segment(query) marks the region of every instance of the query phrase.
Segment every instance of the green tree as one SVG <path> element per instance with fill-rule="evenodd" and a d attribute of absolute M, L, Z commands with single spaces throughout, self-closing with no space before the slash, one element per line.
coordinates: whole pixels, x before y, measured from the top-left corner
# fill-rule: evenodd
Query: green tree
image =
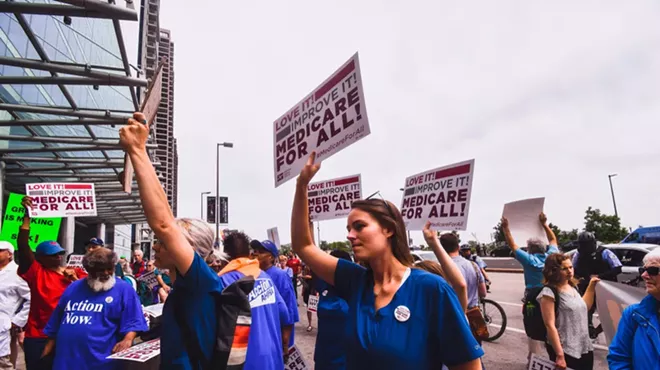
<path fill-rule="evenodd" d="M 329 249 L 329 243 L 328 245 L 327 241 L 321 240 L 319 247 L 324 251 L 330 250 Z"/>
<path fill-rule="evenodd" d="M 495 231 L 494 235 L 493 233 L 493 238 L 495 243 L 505 243 L 506 241 L 502 225 L 501 220 L 499 220 L 497 225 L 493 228 Z"/>
<path fill-rule="evenodd" d="M 291 244 L 283 244 L 285 245 L 281 245 L 279 253 L 282 255 L 287 255 L 292 251 Z"/>
<path fill-rule="evenodd" d="M 564 231 L 560 229 L 557 225 L 550 223 L 548 226 L 552 229 L 556 236 L 558 241 L 559 246 L 560 246 L 569 242 L 577 239 L 578 233 L 578 229 L 573 229 L 569 231 Z"/>
<path fill-rule="evenodd" d="M 608 215 L 603 213 L 598 209 L 593 209 L 590 205 L 585 213 L 585 230 L 592 232 L 595 234 L 596 239 L 605 243 L 618 243 L 628 234 L 628 230 L 621 226 L 620 218 L 615 215 Z"/>
<path fill-rule="evenodd" d="M 328 249 L 331 250 L 340 250 L 351 253 L 352 248 L 350 242 L 346 241 L 337 241 L 328 244 Z"/>

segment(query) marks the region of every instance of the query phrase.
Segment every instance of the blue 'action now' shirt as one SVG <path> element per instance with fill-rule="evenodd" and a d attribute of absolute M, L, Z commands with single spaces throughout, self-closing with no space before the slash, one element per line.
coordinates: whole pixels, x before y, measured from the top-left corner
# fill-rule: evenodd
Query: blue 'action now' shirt
<path fill-rule="evenodd" d="M 284 369 L 281 331 L 283 326 L 293 325 L 295 323 L 290 320 L 287 307 L 269 275 L 262 271 L 255 281 L 254 288 L 248 297 L 250 301 L 252 319 L 248 341 L 248 348 L 244 370 L 280 370 Z M 238 271 L 231 271 L 220 276 L 223 285 L 228 286 L 245 275 Z"/>
<path fill-rule="evenodd" d="M 195 333 L 202 352 L 207 358 L 211 356 L 216 339 L 217 319 L 215 313 L 215 298 L 213 294 L 221 293 L 223 288 L 219 278 L 215 273 L 196 252 L 193 261 L 185 277 L 178 273 L 174 284 L 174 288 L 168 298 L 163 308 L 163 314 L 161 342 L 161 369 L 167 369 L 186 370 L 191 369 L 190 361 L 183 340 L 183 333 L 176 320 L 174 312 L 175 299 L 181 299 L 185 302 L 184 307 L 183 317 L 191 332 Z"/>
<path fill-rule="evenodd" d="M 289 321 L 290 322 L 294 323 L 299 321 L 299 317 L 297 301 L 293 288 L 291 277 L 288 276 L 287 272 L 275 266 L 273 266 L 265 271 L 270 277 L 274 283 L 277 290 L 280 294 L 288 309 Z M 290 338 L 289 347 L 294 346 L 294 334 L 295 330 L 292 330 Z"/>
<path fill-rule="evenodd" d="M 317 278 L 317 284 L 316 288 L 320 295 L 317 311 L 318 321 L 318 329 L 314 354 L 315 370 L 342 370 L 346 369 L 346 344 L 348 336 L 348 314 L 349 308 L 347 302 L 338 296 L 335 288 L 321 280 Z"/>
<path fill-rule="evenodd" d="M 412 269 L 410 275 L 397 291 L 388 305 L 377 311 L 374 308 L 373 278 L 366 269 L 353 263 L 339 259 L 335 274 L 335 286 L 339 295 L 347 300 L 349 307 L 347 349 L 347 369 L 436 369 L 439 363 L 450 366 L 464 363 L 481 357 L 484 353 L 472 334 L 465 315 L 455 294 L 450 286 L 440 277 L 418 269 Z M 395 312 L 401 320 L 395 319 Z"/>
<path fill-rule="evenodd" d="M 62 295 L 44 331 L 47 336 L 56 339 L 54 370 L 83 369 L 106 370 L 114 370 L 119 368 L 123 365 L 121 361 L 105 359 L 111 355 L 112 348 L 129 332 L 142 332 L 148 329 L 137 294 L 129 284 L 117 278 L 114 287 L 107 291 L 95 292 L 88 286 L 87 279 L 81 279 L 71 284 Z"/>
<path fill-rule="evenodd" d="M 553 253 L 558 253 L 559 251 L 556 245 L 549 245 L 546 253 L 540 254 L 531 254 L 519 248 L 514 252 L 514 258 L 520 262 L 523 267 L 525 285 L 527 289 L 542 287 L 543 275 L 542 271 L 544 267 L 547 256 Z"/>

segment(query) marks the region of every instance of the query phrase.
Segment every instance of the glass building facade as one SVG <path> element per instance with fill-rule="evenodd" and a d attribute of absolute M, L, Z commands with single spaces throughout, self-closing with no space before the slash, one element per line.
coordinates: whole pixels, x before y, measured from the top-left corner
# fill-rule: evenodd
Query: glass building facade
<path fill-rule="evenodd" d="M 76 219 L 75 242 L 77 250 L 80 240 L 96 235 L 96 224 L 124 225 L 145 221 L 135 189 L 129 195 L 123 192 L 119 179 L 124 166 L 123 161 L 124 155 L 118 144 L 118 130 L 131 114 L 138 109 L 140 89 L 144 90 L 148 81 L 134 77 L 138 74 L 127 58 L 119 20 L 138 21 L 138 14 L 128 2 L 119 0 L 115 3 L 87 1 L 24 1 L 3 2 L 0 17 L 0 162 L 5 163 L 0 180 L 5 191 L 24 193 L 25 183 L 56 182 L 95 182 L 98 211 L 97 217 Z M 130 232 L 125 228 L 118 228 L 117 235 L 109 235 L 111 240 L 117 239 L 123 247 L 130 246 Z"/>

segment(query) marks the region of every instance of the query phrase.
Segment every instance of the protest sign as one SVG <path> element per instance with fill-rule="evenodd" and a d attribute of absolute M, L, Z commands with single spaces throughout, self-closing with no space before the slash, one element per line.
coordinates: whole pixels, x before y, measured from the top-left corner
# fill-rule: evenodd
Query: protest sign
<path fill-rule="evenodd" d="M 2 229 L 0 233 L 0 240 L 10 242 L 16 249 L 19 229 L 23 222 L 25 210 L 21 203 L 24 195 L 14 193 L 10 193 L 8 199 L 5 213 L 3 218 Z M 29 247 L 34 251 L 37 245 L 44 241 L 57 240 L 61 222 L 61 218 L 58 217 L 54 218 L 31 218 L 30 223 Z"/>
<path fill-rule="evenodd" d="M 31 217 L 70 217 L 93 216 L 97 215 L 96 203 L 94 187 L 94 183 L 38 183 L 36 184 L 26 184 L 26 195 L 31 197 L 34 208 L 29 211 Z"/>
<path fill-rule="evenodd" d="M 312 151 L 316 151 L 316 161 L 319 163 L 352 144 L 370 134 L 370 130 L 367 117 L 358 54 L 356 53 L 349 60 L 308 95 L 274 122 L 274 165 L 275 187 L 298 175 Z"/>
<path fill-rule="evenodd" d="M 289 349 L 289 356 L 287 361 L 285 365 L 285 370 L 307 370 L 307 366 L 301 353 L 295 345 Z"/>
<path fill-rule="evenodd" d="M 72 268 L 79 268 L 83 269 L 83 265 L 82 262 L 84 255 L 70 255 L 68 259 L 67 266 L 67 267 Z"/>
<path fill-rule="evenodd" d="M 159 355 L 160 353 L 160 337 L 131 347 L 125 350 L 111 355 L 107 357 L 107 359 L 126 360 L 140 362 L 145 362 Z"/>
<path fill-rule="evenodd" d="M 543 212 L 544 204 L 544 198 L 533 198 L 513 202 L 505 204 L 502 216 L 508 219 L 509 223 L 509 228 L 514 239 L 518 243 L 524 243 L 531 238 L 537 238 L 544 241 L 547 246 L 548 240 L 545 231 L 540 222 L 539 215 Z"/>
<path fill-rule="evenodd" d="M 310 295 L 308 301 L 308 311 L 313 312 L 317 312 L 318 305 L 319 301 L 319 296 L 317 295 Z"/>
<path fill-rule="evenodd" d="M 279 237 L 278 228 L 276 227 L 272 228 L 267 230 L 267 239 L 271 241 L 279 248 L 280 248 L 280 241 Z"/>
<path fill-rule="evenodd" d="M 427 171 L 408 177 L 405 182 L 401 211 L 407 230 L 422 230 L 427 221 L 431 222 L 432 227 L 441 230 L 466 230 L 473 178 L 474 160 L 471 160 Z"/>
<path fill-rule="evenodd" d="M 607 281 L 601 281 L 596 284 L 595 290 L 596 294 L 596 301 L 599 318 L 606 338 L 607 344 L 609 346 L 615 334 L 624 309 L 632 304 L 639 303 L 647 294 L 645 289 L 624 284 Z"/>
<path fill-rule="evenodd" d="M 554 362 L 547 359 L 539 356 L 533 353 L 531 357 L 529 363 L 528 370 L 555 370 L 556 366 Z M 565 370 L 571 370 L 569 367 Z"/>
<path fill-rule="evenodd" d="M 346 217 L 350 213 L 352 201 L 362 199 L 361 182 L 360 174 L 347 177 L 339 178 L 308 184 L 308 201 L 310 220 L 315 221 L 327 220 Z"/>
<path fill-rule="evenodd" d="M 159 285 L 154 271 L 150 271 L 143 274 L 139 277 L 138 276 L 137 281 L 143 283 L 151 289 L 152 289 L 158 285 Z"/>
<path fill-rule="evenodd" d="M 151 80 L 142 101 L 140 111 L 145 115 L 146 119 L 145 123 L 149 128 L 156 116 L 162 97 L 163 75 L 163 67 L 166 61 L 165 57 L 162 57 L 157 68 L 154 76 Z M 125 153 L 124 162 L 124 170 L 120 175 L 120 182 L 122 183 L 124 192 L 131 195 L 134 170 L 129 156 Z"/>

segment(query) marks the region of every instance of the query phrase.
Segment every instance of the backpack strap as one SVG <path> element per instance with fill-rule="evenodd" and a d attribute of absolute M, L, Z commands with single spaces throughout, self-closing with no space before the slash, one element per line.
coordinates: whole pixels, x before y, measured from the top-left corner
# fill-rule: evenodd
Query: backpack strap
<path fill-rule="evenodd" d="M 556 287 L 554 287 L 550 285 L 545 285 L 545 287 L 547 287 L 553 292 L 555 299 L 554 298 L 555 312 L 555 317 L 556 319 L 558 308 L 559 310 L 559 303 L 561 299 L 559 292 Z"/>
<path fill-rule="evenodd" d="M 174 291 L 174 297 L 169 296 L 174 300 L 174 313 L 175 319 L 181 331 L 182 336 L 181 338 L 186 349 L 192 369 L 196 370 L 200 369 L 199 362 L 206 362 L 196 335 L 187 324 L 184 317 L 184 303 L 182 299 L 178 298 L 178 296 Z"/>

